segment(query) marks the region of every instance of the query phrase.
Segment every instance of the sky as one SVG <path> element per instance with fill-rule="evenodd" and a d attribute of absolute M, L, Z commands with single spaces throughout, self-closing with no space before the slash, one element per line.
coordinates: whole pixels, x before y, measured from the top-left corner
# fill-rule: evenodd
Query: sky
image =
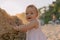
<path fill-rule="evenodd" d="M 25 12 L 27 6 L 31 4 L 35 5 L 37 8 L 44 7 L 42 6 L 47 6 L 53 2 L 54 1 L 56 0 L 0 0 L 0 8 L 5 9 L 6 10 L 8 14 L 13 15 L 17 15 L 15 14 Z"/>

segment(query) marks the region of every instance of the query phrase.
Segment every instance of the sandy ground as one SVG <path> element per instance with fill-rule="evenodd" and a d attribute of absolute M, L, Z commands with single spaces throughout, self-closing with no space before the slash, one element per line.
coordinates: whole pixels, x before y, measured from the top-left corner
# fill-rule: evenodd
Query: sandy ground
<path fill-rule="evenodd" d="M 41 27 L 42 29 L 42 30 L 47 37 L 47 40 L 60 40 L 60 25 L 56 25 L 55 23 L 55 25 L 49 24 L 47 25 L 45 25 Z"/>

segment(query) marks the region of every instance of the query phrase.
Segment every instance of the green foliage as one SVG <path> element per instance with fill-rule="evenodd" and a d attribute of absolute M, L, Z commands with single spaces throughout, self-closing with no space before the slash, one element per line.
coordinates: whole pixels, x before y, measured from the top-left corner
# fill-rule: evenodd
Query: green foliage
<path fill-rule="evenodd" d="M 51 16 L 53 13 L 56 14 L 58 20 L 60 16 L 60 0 L 57 0 L 54 2 L 50 5 L 49 4 L 49 8 L 50 9 L 46 10 L 44 14 L 42 14 L 41 19 L 43 19 L 46 25 L 51 19 Z"/>

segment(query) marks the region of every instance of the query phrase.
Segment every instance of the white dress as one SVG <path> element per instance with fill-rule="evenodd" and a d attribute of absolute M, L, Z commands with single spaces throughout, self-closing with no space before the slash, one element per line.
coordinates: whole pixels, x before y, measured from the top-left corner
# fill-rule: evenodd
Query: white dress
<path fill-rule="evenodd" d="M 37 29 L 33 28 L 33 29 L 26 32 L 26 40 L 47 40 L 46 36 L 44 34 L 41 30 L 40 25 L 41 27 L 40 22 L 38 19 L 39 25 L 39 27 Z"/>

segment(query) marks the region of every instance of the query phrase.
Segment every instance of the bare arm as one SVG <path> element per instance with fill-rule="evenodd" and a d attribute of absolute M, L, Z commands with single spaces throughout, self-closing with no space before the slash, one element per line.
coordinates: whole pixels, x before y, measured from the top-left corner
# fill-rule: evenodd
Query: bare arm
<path fill-rule="evenodd" d="M 18 28 L 18 26 L 13 29 L 20 31 L 25 32 L 34 28 L 38 28 L 37 24 L 38 26 L 38 24 L 37 20 L 33 20 L 35 21 L 32 21 L 28 24 L 24 25 L 20 25 Z"/>

